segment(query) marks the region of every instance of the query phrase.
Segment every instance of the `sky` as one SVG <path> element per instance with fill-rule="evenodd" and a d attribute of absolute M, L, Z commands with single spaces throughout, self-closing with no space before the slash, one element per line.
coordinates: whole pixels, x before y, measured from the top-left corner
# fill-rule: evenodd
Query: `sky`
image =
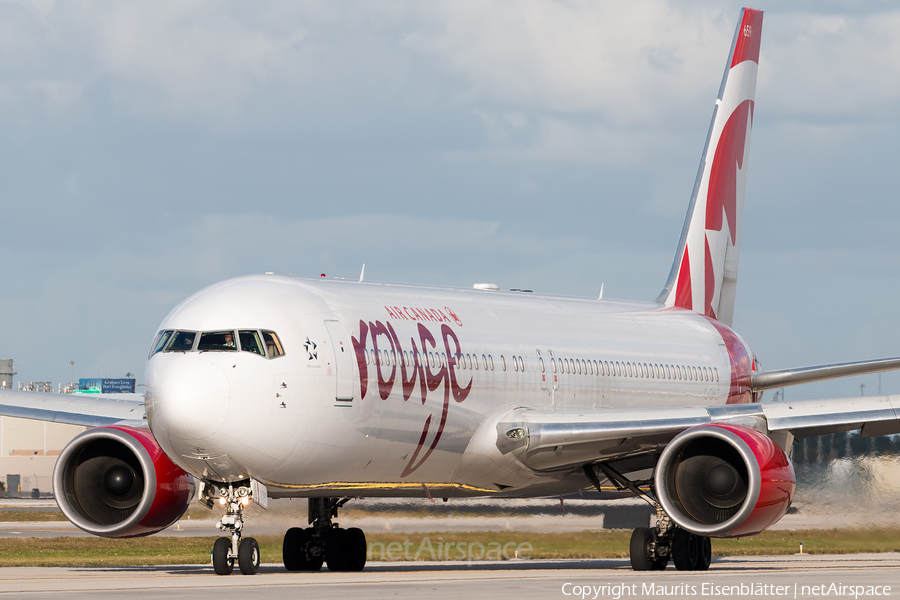
<path fill-rule="evenodd" d="M 162 319 L 178 302 L 206 286 L 231 277 L 264 272 L 357 277 L 364 262 L 368 280 L 470 287 L 475 282 L 580 296 L 641 300 L 655 300 L 669 272 L 741 4 L 727 1 L 464 1 L 262 1 L 0 2 L 0 265 L 0 358 L 14 358 L 20 381 L 121 376 L 130 371 L 142 380 L 147 351 Z M 783 1 L 765 9 L 734 326 L 768 369 L 900 355 L 900 324 L 895 306 L 900 295 L 900 221 L 896 177 L 900 123 L 900 10 L 893 2 Z M 787 389 L 788 399 L 877 393 L 878 375 Z M 900 392 L 900 373 L 882 376 L 883 393 Z"/>

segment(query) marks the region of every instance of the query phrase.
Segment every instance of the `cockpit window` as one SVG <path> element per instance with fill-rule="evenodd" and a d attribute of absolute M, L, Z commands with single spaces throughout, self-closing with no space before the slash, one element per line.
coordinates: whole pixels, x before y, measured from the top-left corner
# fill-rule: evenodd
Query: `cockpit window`
<path fill-rule="evenodd" d="M 169 344 L 165 347 L 165 352 L 187 352 L 192 349 L 196 336 L 196 332 L 186 331 L 176 331 L 174 335 L 171 336 Z"/>
<path fill-rule="evenodd" d="M 202 352 L 207 351 L 237 351 L 237 344 L 236 346 L 234 331 L 216 331 L 214 332 L 205 332 L 201 334 L 198 346 L 198 351 Z"/>
<path fill-rule="evenodd" d="M 173 332 L 172 330 L 165 330 L 159 332 L 154 342 L 152 350 L 150 356 L 162 351 L 171 336 L 172 336 Z"/>
<path fill-rule="evenodd" d="M 239 330 L 239 338 L 241 350 L 246 352 L 250 352 L 265 356 L 262 343 L 259 334 L 256 330 Z"/>
<path fill-rule="evenodd" d="M 278 337 L 273 331 L 261 331 L 266 347 L 267 355 L 269 358 L 273 358 L 285 355 L 285 353 Z"/>

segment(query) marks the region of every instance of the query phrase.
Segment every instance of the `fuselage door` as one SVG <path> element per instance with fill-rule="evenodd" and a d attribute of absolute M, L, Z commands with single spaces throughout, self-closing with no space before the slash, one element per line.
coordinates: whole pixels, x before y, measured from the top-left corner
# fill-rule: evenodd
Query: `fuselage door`
<path fill-rule="evenodd" d="M 549 358 L 549 364 L 546 366 L 548 379 L 554 391 L 559 389 L 559 367 L 558 360 L 556 359 L 552 350 L 548 350 L 547 354 Z"/>
<path fill-rule="evenodd" d="M 551 377 L 549 360 L 545 362 L 540 349 L 536 349 L 537 364 L 540 380 L 541 390 L 548 390 L 548 379 Z"/>
<path fill-rule="evenodd" d="M 353 379 L 353 357 L 346 332 L 338 320 L 325 320 L 325 324 L 330 336 L 332 344 L 333 361 L 336 380 L 336 401 L 353 401 Z"/>

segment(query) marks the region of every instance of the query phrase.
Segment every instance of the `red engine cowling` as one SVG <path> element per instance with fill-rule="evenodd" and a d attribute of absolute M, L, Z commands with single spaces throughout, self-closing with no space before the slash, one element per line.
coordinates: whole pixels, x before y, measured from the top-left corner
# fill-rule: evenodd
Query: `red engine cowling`
<path fill-rule="evenodd" d="M 117 538 L 144 536 L 159 532 L 177 521 L 186 510 L 194 494 L 194 482 L 192 477 L 172 462 L 163 452 L 149 431 L 126 426 L 104 426 L 88 430 L 74 438 L 62 451 L 55 466 L 53 478 L 57 503 L 67 518 L 82 530 L 98 536 Z"/>
<path fill-rule="evenodd" d="M 676 436 L 663 451 L 657 464 L 654 478 L 657 498 L 669 516 L 676 524 L 693 533 L 709 537 L 738 537 L 759 533 L 779 520 L 789 508 L 796 488 L 796 480 L 792 464 L 781 448 L 765 435 L 744 426 L 721 424 L 710 424 L 693 427 Z"/>

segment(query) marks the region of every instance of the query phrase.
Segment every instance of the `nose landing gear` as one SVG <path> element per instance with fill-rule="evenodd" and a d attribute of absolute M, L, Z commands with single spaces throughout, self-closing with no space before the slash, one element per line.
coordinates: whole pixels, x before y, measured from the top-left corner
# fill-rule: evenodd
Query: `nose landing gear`
<path fill-rule="evenodd" d="M 367 546 L 364 533 L 358 528 L 343 529 L 331 520 L 338 517 L 338 509 L 351 499 L 323 498 L 309 498 L 308 503 L 308 523 L 312 526 L 305 529 L 299 528 L 290 528 L 285 534 L 283 546 L 283 560 L 286 569 L 290 571 L 318 571 L 325 562 L 330 571 L 361 571 L 365 566 L 367 555 Z"/>
<path fill-rule="evenodd" d="M 251 491 L 249 487 L 243 486 L 235 488 L 233 484 L 229 484 L 227 489 L 219 488 L 219 502 L 226 506 L 226 513 L 216 525 L 219 530 L 230 533 L 230 537 L 221 537 L 216 540 L 212 552 L 212 559 L 214 570 L 217 575 L 228 575 L 232 572 L 236 560 L 240 571 L 243 575 L 253 575 L 258 572 L 260 561 L 259 545 L 255 539 L 251 537 L 242 538 L 243 522 L 243 508 L 249 503 Z"/>

